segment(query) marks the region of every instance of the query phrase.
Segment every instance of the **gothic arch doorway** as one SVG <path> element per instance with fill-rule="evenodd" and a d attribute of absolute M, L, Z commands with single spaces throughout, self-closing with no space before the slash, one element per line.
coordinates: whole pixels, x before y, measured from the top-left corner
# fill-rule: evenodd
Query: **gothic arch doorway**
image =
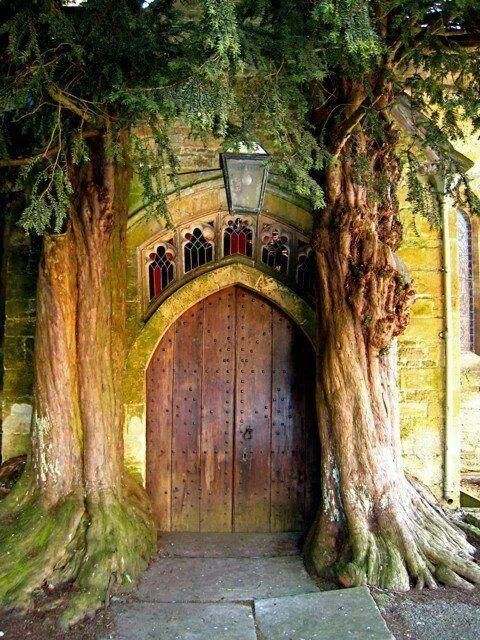
<path fill-rule="evenodd" d="M 189 309 L 165 333 L 152 358 L 146 372 L 147 410 L 146 482 L 160 531 L 247 531 L 252 532 L 305 531 L 312 520 L 318 488 L 319 451 L 315 424 L 314 375 L 315 360 L 312 347 L 302 331 L 279 309 L 261 296 L 239 286 L 233 286 L 212 294 Z"/>

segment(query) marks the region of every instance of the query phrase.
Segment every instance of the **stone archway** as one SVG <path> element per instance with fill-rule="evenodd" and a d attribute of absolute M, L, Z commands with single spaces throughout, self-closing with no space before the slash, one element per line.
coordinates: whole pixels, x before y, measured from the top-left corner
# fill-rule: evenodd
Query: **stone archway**
<path fill-rule="evenodd" d="M 184 312 L 209 295 L 231 286 L 240 285 L 259 294 L 276 305 L 299 326 L 313 345 L 315 345 L 316 325 L 316 313 L 307 302 L 284 284 L 250 266 L 240 263 L 232 263 L 206 273 L 187 283 L 168 298 L 149 319 L 133 344 L 128 354 L 123 383 L 123 392 L 125 400 L 125 459 L 127 468 L 144 483 L 146 475 L 146 395 L 145 372 L 158 344 L 169 328 Z"/>

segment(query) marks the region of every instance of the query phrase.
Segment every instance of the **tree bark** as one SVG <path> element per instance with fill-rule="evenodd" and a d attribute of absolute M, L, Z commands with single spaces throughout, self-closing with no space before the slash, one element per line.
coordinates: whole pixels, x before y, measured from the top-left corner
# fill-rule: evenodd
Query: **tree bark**
<path fill-rule="evenodd" d="M 317 370 L 317 405 L 322 455 L 322 500 L 318 516 L 309 534 L 305 550 L 306 562 L 319 574 L 336 577 L 345 586 L 368 584 L 386 588 L 406 590 L 412 585 L 434 587 L 437 581 L 467 587 L 480 581 L 480 569 L 472 560 L 474 550 L 461 532 L 434 502 L 406 478 L 402 465 L 397 384 L 395 339 L 407 326 L 414 292 L 409 280 L 400 270 L 394 253 L 402 238 L 394 187 L 399 180 L 400 168 L 395 153 L 396 137 L 393 129 L 387 126 L 384 141 L 369 140 L 363 133 L 349 139 L 328 171 L 326 178 L 327 209 L 316 214 L 313 242 L 318 276 L 317 298 L 319 344 Z M 385 192 L 380 201 L 355 174 L 354 159 L 359 150 L 369 160 L 368 175 L 376 185 L 387 178 Z"/>
<path fill-rule="evenodd" d="M 6 535 L 0 538 L 5 560 L 0 560 L 0 600 L 27 607 L 32 595 L 39 587 L 73 580 L 78 589 L 64 617 L 65 624 L 71 624 L 107 601 L 111 593 L 131 588 L 155 548 L 155 530 L 146 493 L 126 475 L 123 464 L 123 405 L 121 386 L 125 344 L 126 228 L 131 171 L 127 160 L 108 159 L 104 140 L 99 136 L 89 142 L 89 163 L 71 167 L 71 180 L 74 192 L 67 230 L 64 234 L 46 238 L 40 269 L 37 298 L 38 309 L 35 350 L 35 409 L 32 430 L 32 452 L 25 476 L 0 508 L 6 523 Z"/>

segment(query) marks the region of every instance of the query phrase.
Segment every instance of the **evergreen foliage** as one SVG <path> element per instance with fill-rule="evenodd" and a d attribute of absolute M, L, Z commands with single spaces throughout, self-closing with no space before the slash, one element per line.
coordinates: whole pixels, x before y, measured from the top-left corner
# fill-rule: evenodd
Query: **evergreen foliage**
<path fill-rule="evenodd" d="M 62 230 L 67 214 L 71 189 L 68 176 L 68 165 L 89 159 L 85 139 L 100 133 L 106 137 L 109 154 L 119 155 L 119 133 L 129 131 L 131 162 L 138 172 L 147 202 L 155 213 L 166 215 L 165 196 L 171 184 L 165 175 L 175 170 L 175 159 L 169 145 L 168 129 L 174 120 L 182 120 L 195 130 L 224 134 L 231 100 L 228 76 L 238 59 L 239 48 L 235 30 L 234 3 L 206 0 L 192 12 L 176 10 L 174 1 L 155 0 L 149 4 L 136 0 L 87 0 L 75 4 L 53 0 L 3 0 L 0 4 L 0 36 L 2 47 L 0 78 L 0 166 L 4 165 L 3 178 L 8 178 L 8 165 L 20 166 L 15 189 L 28 191 L 28 202 L 20 222 L 27 229 L 40 233 Z"/>
<path fill-rule="evenodd" d="M 347 139 L 354 140 L 357 135 L 381 141 L 399 103 L 408 106 L 410 126 L 402 132 L 398 152 L 406 169 L 410 200 L 415 211 L 432 221 L 438 221 L 438 186 L 476 214 L 480 213 L 479 202 L 468 185 L 464 167 L 458 161 L 450 141 L 464 138 L 466 120 L 475 131 L 480 128 L 480 57 L 478 45 L 480 41 L 480 10 L 476 0 L 405 1 L 331 0 L 273 2 L 249 0 L 243 3 L 240 11 L 242 30 L 242 49 L 250 74 L 255 69 L 261 98 L 267 92 L 262 110 L 257 104 L 248 106 L 257 116 L 257 128 L 263 116 L 271 124 L 267 129 L 288 159 L 280 164 L 303 190 L 313 172 L 316 184 L 309 189 L 316 205 L 323 199 L 317 187 L 323 183 L 320 170 L 333 161 Z M 381 197 L 382 184 L 371 185 L 375 197 Z M 357 167 L 361 164 L 361 145 L 355 149 Z M 267 103 L 273 95 L 277 100 L 274 108 Z M 388 101 L 383 100 L 388 92 L 392 95 Z M 359 103 L 351 104 L 353 94 Z"/>
<path fill-rule="evenodd" d="M 69 201 L 68 163 L 86 159 L 85 138 L 100 131 L 108 135 L 110 153 L 115 154 L 119 131 L 130 131 L 131 156 L 144 189 L 146 202 L 154 213 L 166 216 L 165 199 L 177 164 L 169 144 L 169 126 L 180 119 L 196 132 L 211 132 L 232 144 L 244 140 L 265 140 L 274 154 L 275 166 L 314 207 L 323 207 L 322 173 L 346 142 L 360 133 L 381 140 L 398 100 L 408 99 L 412 128 L 403 134 L 398 150 L 406 167 L 409 196 L 416 211 L 434 221 L 437 195 L 431 188 L 433 174 L 444 174 L 443 187 L 479 214 L 480 206 L 451 150 L 450 140 L 463 137 L 465 119 L 476 129 L 480 128 L 480 92 L 479 65 L 480 11 L 476 0 L 337 0 L 205 0 L 197 2 L 122 0 L 85 0 L 74 6 L 60 0 L 2 0 L 0 7 L 2 51 L 0 79 L 1 128 L 0 135 L 0 166 L 20 157 L 21 172 L 15 174 L 16 189 L 28 191 L 29 201 L 21 220 L 24 227 L 40 233 L 63 228 Z M 362 144 L 355 149 L 357 168 L 361 165 Z M 381 197 L 382 185 L 369 185 L 376 197 Z M 353 86 L 358 104 L 350 103 Z M 383 106 L 385 93 L 395 97 Z M 12 171 L 3 169 L 5 180 Z"/>

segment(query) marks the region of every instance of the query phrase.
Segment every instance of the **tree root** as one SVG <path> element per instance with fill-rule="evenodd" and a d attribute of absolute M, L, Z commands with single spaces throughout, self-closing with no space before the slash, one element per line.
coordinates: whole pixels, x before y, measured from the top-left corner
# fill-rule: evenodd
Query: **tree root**
<path fill-rule="evenodd" d="M 128 591 L 134 586 L 156 548 L 156 531 L 144 496 L 139 487 L 129 481 L 120 501 L 113 493 L 97 495 L 87 500 L 72 495 L 51 510 L 46 510 L 36 494 L 23 500 L 18 496 L 8 496 L 10 504 L 2 506 L 0 545 L 0 603 L 23 610 L 30 608 L 34 597 L 45 587 L 50 588 L 71 582 L 77 590 L 63 615 L 61 622 L 64 627 L 70 626 L 107 604 L 111 594 Z M 5 511 L 8 506 L 12 508 L 11 514 Z"/>
<path fill-rule="evenodd" d="M 31 606 L 33 594 L 52 579 L 56 574 L 70 564 L 71 558 L 75 555 L 78 545 L 82 544 L 83 532 L 85 525 L 83 502 L 71 496 L 52 512 L 46 511 L 37 498 L 32 499 L 17 513 L 10 517 L 3 517 L 0 538 L 1 559 L 0 564 L 0 602 L 26 610 Z"/>
<path fill-rule="evenodd" d="M 129 501 L 119 501 L 113 493 L 97 497 L 87 502 L 89 524 L 86 534 L 86 546 L 82 564 L 76 578 L 75 584 L 80 590 L 72 599 L 62 617 L 61 621 L 64 626 L 71 626 L 104 605 L 108 604 L 111 594 L 131 592 L 156 548 L 156 530 L 147 504 L 137 485 L 132 482 L 129 487 L 131 495 Z"/>
<path fill-rule="evenodd" d="M 427 496 L 418 492 L 407 480 L 406 497 L 396 496 L 395 504 L 388 504 L 386 500 L 380 501 L 382 508 L 364 510 L 358 502 L 354 510 L 349 510 L 344 523 L 334 522 L 323 513 L 310 534 L 305 551 L 307 566 L 319 574 L 330 578 L 334 577 L 344 586 L 357 586 L 366 584 L 384 589 L 407 591 L 413 586 L 418 589 L 435 588 L 439 584 L 469 589 L 480 583 L 480 567 L 475 560 L 475 548 L 468 542 L 464 533 L 452 519 Z"/>

